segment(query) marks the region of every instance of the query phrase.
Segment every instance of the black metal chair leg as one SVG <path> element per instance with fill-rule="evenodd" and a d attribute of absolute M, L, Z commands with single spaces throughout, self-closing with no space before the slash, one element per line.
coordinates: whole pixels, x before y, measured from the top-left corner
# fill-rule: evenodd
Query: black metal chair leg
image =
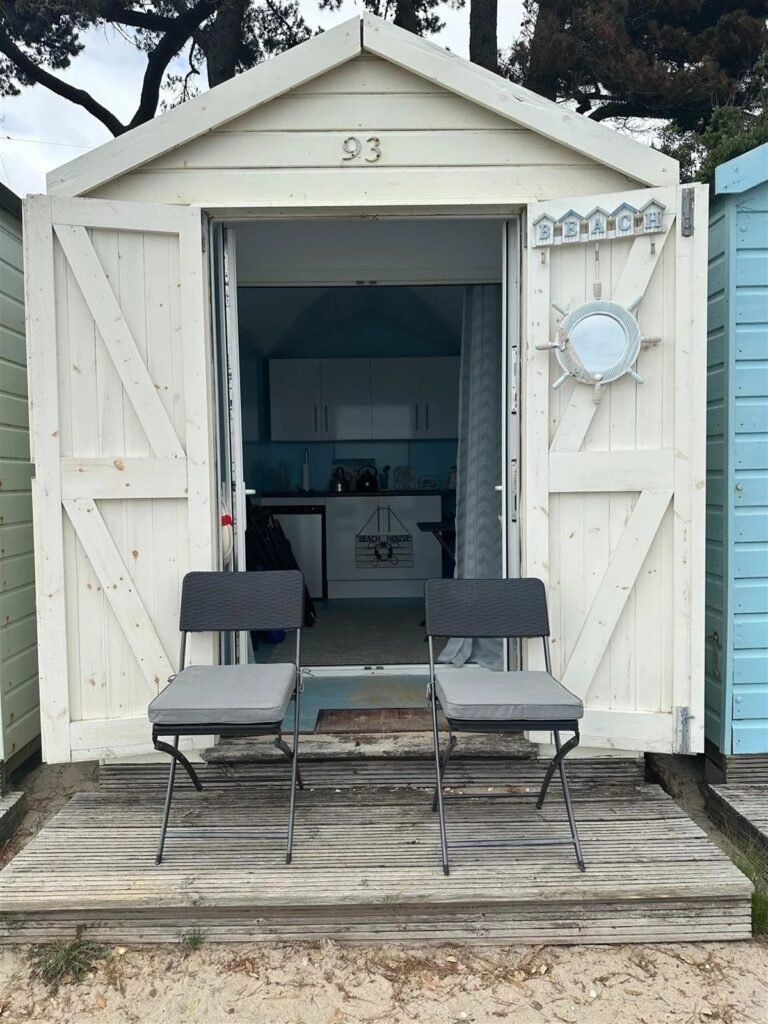
<path fill-rule="evenodd" d="M 198 792 L 202 791 L 203 787 L 196 772 L 187 758 L 178 748 L 179 737 L 175 736 L 175 746 L 173 746 L 159 739 L 154 740 L 155 749 L 169 754 L 175 763 L 178 762 L 184 767 L 191 780 Z"/>
<path fill-rule="evenodd" d="M 293 762 L 294 756 L 293 752 L 290 747 L 286 744 L 281 735 L 280 735 L 274 739 L 274 745 L 283 752 L 289 761 Z M 296 777 L 294 781 L 294 785 L 297 785 L 299 789 L 304 789 L 304 784 L 300 769 L 297 768 Z"/>
<path fill-rule="evenodd" d="M 571 799 L 564 760 L 562 758 L 559 763 L 559 769 L 565 804 L 574 845 L 577 862 L 580 871 L 584 872 L 586 868 L 573 812 Z"/>
<path fill-rule="evenodd" d="M 443 871 L 446 876 L 450 874 L 442 786 L 441 763 L 439 741 L 438 723 L 436 699 L 434 683 L 430 687 L 431 695 L 433 735 L 436 778 L 436 787 L 435 792 L 439 821 Z"/>
<path fill-rule="evenodd" d="M 172 755 L 170 766 L 168 783 L 162 823 L 155 861 L 158 866 L 162 861 L 164 846 L 172 800 L 175 777 L 177 762 L 177 758 Z M 177 735 L 174 739 L 176 750 L 178 747 L 179 737 Z M 170 746 L 163 743 L 164 747 Z M 154 744 L 158 747 L 158 741 Z"/>
<path fill-rule="evenodd" d="M 543 805 L 550 784 L 555 772 L 567 754 L 579 744 L 579 735 L 577 731 L 564 745 L 560 746 L 559 732 L 555 731 L 555 736 L 556 752 L 547 769 L 536 804 L 537 809 L 541 809 Z"/>
<path fill-rule="evenodd" d="M 296 690 L 295 699 L 295 714 L 292 759 L 292 776 L 289 809 L 289 815 L 286 858 L 286 863 L 290 864 L 292 860 L 292 852 L 294 828 L 295 806 L 297 784 L 303 788 L 298 766 L 298 751 L 300 716 L 300 683 Z M 282 744 L 282 739 L 278 738 Z"/>
<path fill-rule="evenodd" d="M 456 744 L 456 738 L 454 734 L 449 731 L 449 740 L 444 750 L 441 771 L 442 783 L 444 786 L 444 780 L 446 776 L 449 759 L 453 749 Z M 437 809 L 437 790 L 433 796 L 432 808 L 433 814 Z"/>

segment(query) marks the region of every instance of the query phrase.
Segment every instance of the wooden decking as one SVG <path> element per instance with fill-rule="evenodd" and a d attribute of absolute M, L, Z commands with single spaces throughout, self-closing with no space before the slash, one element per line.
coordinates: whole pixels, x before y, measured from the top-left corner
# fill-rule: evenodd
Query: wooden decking
<path fill-rule="evenodd" d="M 768 871 L 768 785 L 743 785 L 728 784 L 709 787 L 708 809 L 710 814 L 727 834 L 732 834 L 735 839 L 752 848 L 763 859 L 765 867 Z"/>
<path fill-rule="evenodd" d="M 96 938 L 122 942 L 174 941 L 192 928 L 201 928 L 208 941 L 302 939 L 584 943 L 743 939 L 749 937 L 751 884 L 659 787 L 643 784 L 631 763 L 620 772 L 609 761 L 573 761 L 571 770 L 576 810 L 588 871 L 581 875 L 569 847 L 453 850 L 451 877 L 442 876 L 436 821 L 430 810 L 431 765 L 426 761 L 308 763 L 305 767 L 307 789 L 299 796 L 294 864 L 286 867 L 281 843 L 224 839 L 171 840 L 160 868 L 153 863 L 165 773 L 153 767 L 114 768 L 105 772 L 101 792 L 77 795 L 0 875 L 0 942 L 43 941 L 70 934 L 81 924 Z M 493 836 L 560 835 L 568 831 L 559 788 L 554 786 L 543 812 L 535 811 L 534 795 L 544 770 L 541 762 L 456 761 L 448 780 L 455 794 L 480 792 L 489 799 L 448 801 L 450 836 L 457 841 L 484 825 Z M 286 770 L 281 764 L 203 766 L 206 791 L 199 795 L 180 777 L 172 824 L 178 827 L 284 827 L 287 805 Z"/>

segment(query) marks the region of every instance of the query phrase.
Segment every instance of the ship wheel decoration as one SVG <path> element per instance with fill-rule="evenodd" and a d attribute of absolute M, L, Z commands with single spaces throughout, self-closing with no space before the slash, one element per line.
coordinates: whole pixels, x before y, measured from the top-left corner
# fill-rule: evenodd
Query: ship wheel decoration
<path fill-rule="evenodd" d="M 626 307 L 601 297 L 602 287 L 599 280 L 599 247 L 595 248 L 596 277 L 593 287 L 594 299 L 567 310 L 556 303 L 552 305 L 562 316 L 553 342 L 536 346 L 540 350 L 553 350 L 563 372 L 553 385 L 556 390 L 570 377 L 593 387 L 593 399 L 596 404 L 601 400 L 603 387 L 628 373 L 639 385 L 645 381 L 635 368 L 642 346 L 656 345 L 662 340 L 658 337 L 646 337 L 642 335 L 635 313 L 643 298 L 641 293 Z"/>

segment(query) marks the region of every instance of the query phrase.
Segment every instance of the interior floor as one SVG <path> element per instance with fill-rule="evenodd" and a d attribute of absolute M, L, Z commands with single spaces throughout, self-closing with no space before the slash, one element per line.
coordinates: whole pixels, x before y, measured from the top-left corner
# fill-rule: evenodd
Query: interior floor
<path fill-rule="evenodd" d="M 389 600 L 368 599 L 352 601 L 316 601 L 317 622 L 302 631 L 302 663 L 307 666 L 327 667 L 332 666 L 351 666 L 370 667 L 426 664 L 428 659 L 423 622 L 423 602 L 404 599 L 402 603 Z M 279 661 L 285 658 L 282 644 L 272 645 L 267 660 Z"/>

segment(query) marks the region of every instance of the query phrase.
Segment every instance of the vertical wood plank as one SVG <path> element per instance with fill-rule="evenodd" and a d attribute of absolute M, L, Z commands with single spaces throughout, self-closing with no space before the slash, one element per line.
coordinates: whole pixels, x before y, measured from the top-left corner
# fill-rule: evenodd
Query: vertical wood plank
<path fill-rule="evenodd" d="M 673 663 L 673 705 L 691 707 L 695 716 L 690 723 L 692 750 L 700 749 L 703 742 L 705 521 L 706 359 L 698 344 L 705 337 L 707 300 L 706 283 L 708 232 L 708 192 L 705 186 L 695 186 L 695 231 L 690 237 L 681 236 L 682 217 L 678 216 L 676 231 L 677 257 L 675 354 L 675 438 L 674 563 L 673 583 L 676 621 Z M 679 187 L 678 202 L 682 201 L 683 187 Z"/>
<path fill-rule="evenodd" d="M 552 254 L 532 247 L 532 227 L 528 225 L 529 239 L 527 252 L 525 293 L 527 298 L 526 320 L 527 326 L 523 355 L 522 446 L 521 457 L 522 471 L 521 502 L 523 529 L 523 575 L 538 577 L 544 581 L 545 587 L 549 586 L 549 482 L 548 459 L 549 415 L 549 353 L 536 350 L 536 345 L 549 341 L 550 319 L 550 262 Z M 543 667 L 540 645 L 528 645 L 526 665 L 532 669 Z"/>
<path fill-rule="evenodd" d="M 207 262 L 203 253 L 203 228 L 201 211 L 197 209 L 180 211 L 181 225 L 179 235 L 181 312 L 184 349 L 184 384 L 187 458 L 188 462 L 188 520 L 189 540 L 188 569 L 203 570 L 213 569 L 214 536 L 216 509 L 214 501 L 213 392 L 211 375 L 210 298 Z M 213 639 L 205 634 L 194 634 L 190 643 L 190 657 L 199 663 L 210 663 L 214 654 Z"/>
<path fill-rule="evenodd" d="M 34 196 L 24 202 L 25 298 L 27 317 L 27 349 L 30 395 L 30 433 L 34 438 L 33 456 L 36 474 L 32 488 L 34 515 L 33 520 L 36 557 L 36 592 L 38 637 L 43 638 L 38 654 L 40 694 L 41 728 L 47 759 L 53 761 L 70 761 L 70 705 L 67 673 L 68 653 L 65 593 L 64 546 L 61 502 L 58 375 L 57 371 L 54 257 L 50 197 Z"/>

